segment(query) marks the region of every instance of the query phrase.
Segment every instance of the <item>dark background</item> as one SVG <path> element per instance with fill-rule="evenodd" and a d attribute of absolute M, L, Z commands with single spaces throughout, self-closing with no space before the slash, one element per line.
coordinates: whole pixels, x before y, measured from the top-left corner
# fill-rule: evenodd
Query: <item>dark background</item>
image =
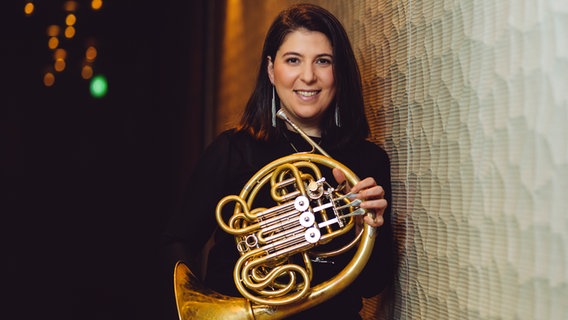
<path fill-rule="evenodd" d="M 214 14 L 206 1 L 105 1 L 101 12 L 87 11 L 88 1 L 79 1 L 77 38 L 60 43 L 69 53 L 66 70 L 57 76 L 55 86 L 48 88 L 41 83 L 44 70 L 52 61 L 45 30 L 49 24 L 64 24 L 63 1 L 36 1 L 36 13 L 28 18 L 23 13 L 24 1 L 8 1 L 2 10 L 1 68 L 0 153 L 4 269 L 2 286 L 8 295 L 7 306 L 2 312 L 14 319 L 177 319 L 172 290 L 173 266 L 165 264 L 160 255 L 159 236 L 168 218 L 179 203 L 181 192 L 196 158 L 205 144 L 205 76 L 213 70 L 207 68 L 214 30 L 207 27 Z M 99 50 L 94 72 L 105 74 L 109 83 L 108 95 L 99 100 L 90 96 L 87 81 L 80 77 L 80 64 L 86 38 L 95 39 Z"/>

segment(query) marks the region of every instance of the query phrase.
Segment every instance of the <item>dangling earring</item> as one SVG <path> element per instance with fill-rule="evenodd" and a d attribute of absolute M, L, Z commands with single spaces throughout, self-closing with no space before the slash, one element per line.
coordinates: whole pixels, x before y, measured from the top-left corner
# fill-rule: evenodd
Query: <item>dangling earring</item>
<path fill-rule="evenodd" d="M 335 109 L 335 114 L 334 112 L 335 119 L 335 123 L 337 127 L 341 127 L 340 117 L 339 108 L 338 104 L 336 102 Z"/>
<path fill-rule="evenodd" d="M 272 115 L 271 113 L 272 119 L 272 126 L 275 127 L 276 127 L 276 108 L 275 93 L 275 89 L 273 85 L 272 90 L 272 100 L 271 109 Z"/>

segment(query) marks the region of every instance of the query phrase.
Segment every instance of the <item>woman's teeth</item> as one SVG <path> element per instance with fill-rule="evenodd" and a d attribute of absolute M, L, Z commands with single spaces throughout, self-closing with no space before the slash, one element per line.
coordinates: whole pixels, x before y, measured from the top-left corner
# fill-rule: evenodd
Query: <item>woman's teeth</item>
<path fill-rule="evenodd" d="M 298 90 L 295 92 L 302 96 L 307 97 L 313 96 L 313 95 L 317 94 L 317 91 L 300 91 Z"/>

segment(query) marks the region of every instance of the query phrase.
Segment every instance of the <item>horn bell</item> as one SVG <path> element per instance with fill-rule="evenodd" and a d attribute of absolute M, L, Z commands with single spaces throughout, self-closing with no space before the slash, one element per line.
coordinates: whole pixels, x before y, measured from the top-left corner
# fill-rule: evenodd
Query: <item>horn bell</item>
<path fill-rule="evenodd" d="M 175 296 L 179 319 L 224 319 L 231 320 L 254 319 L 250 303 L 244 298 L 225 296 L 205 287 L 184 262 L 178 261 L 175 266 L 174 272 Z"/>

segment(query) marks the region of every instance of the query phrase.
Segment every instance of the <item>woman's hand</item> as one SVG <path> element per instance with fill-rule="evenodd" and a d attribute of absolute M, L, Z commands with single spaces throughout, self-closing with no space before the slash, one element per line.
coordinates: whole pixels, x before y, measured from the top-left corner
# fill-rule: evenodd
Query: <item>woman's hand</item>
<path fill-rule="evenodd" d="M 358 199 L 362 200 L 360 207 L 365 209 L 370 212 L 374 213 L 374 220 L 370 215 L 365 215 L 363 219 L 364 222 L 374 227 L 378 227 L 382 226 L 384 222 L 383 215 L 388 203 L 386 199 L 384 199 L 384 189 L 376 183 L 375 178 L 367 177 L 356 184 L 347 190 L 353 194 L 356 194 L 356 197 L 351 199 Z M 339 184 L 346 180 L 344 173 L 339 168 L 334 168 L 333 173 L 334 177 Z M 348 183 L 347 186 L 349 188 Z"/>

